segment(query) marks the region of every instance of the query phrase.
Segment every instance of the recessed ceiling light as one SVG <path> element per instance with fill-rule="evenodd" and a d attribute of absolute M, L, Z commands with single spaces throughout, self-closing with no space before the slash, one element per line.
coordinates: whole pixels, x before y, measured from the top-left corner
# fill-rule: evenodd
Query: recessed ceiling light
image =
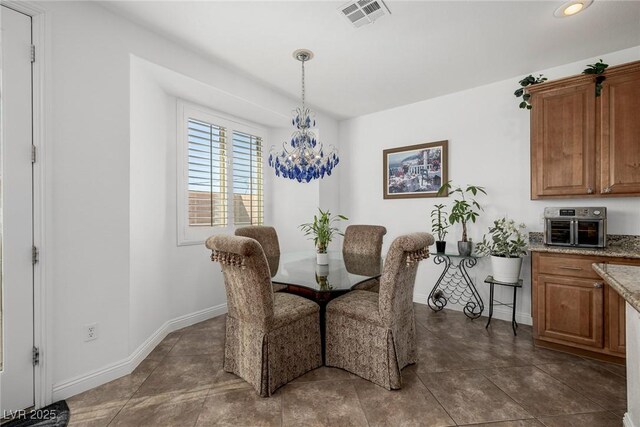
<path fill-rule="evenodd" d="M 554 16 L 559 17 L 565 17 L 572 16 L 584 10 L 590 6 L 593 2 L 593 0 L 573 0 L 564 3 L 554 11 Z"/>

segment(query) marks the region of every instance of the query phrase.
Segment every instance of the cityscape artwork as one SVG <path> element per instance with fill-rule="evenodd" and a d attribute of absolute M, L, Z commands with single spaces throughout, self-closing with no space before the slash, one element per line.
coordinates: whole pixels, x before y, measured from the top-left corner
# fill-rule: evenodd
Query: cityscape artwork
<path fill-rule="evenodd" d="M 385 199 L 400 198 L 439 197 L 446 197 L 447 193 L 437 194 L 442 184 L 447 182 L 447 151 L 448 140 L 383 150 L 384 184 L 384 191 L 383 195 Z"/>

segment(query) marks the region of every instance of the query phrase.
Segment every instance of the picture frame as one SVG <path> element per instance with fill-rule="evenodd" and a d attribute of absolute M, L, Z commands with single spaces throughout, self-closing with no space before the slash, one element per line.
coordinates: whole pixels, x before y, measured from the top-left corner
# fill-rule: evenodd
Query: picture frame
<path fill-rule="evenodd" d="M 448 182 L 448 140 L 438 141 L 383 150 L 383 199 L 438 197 L 448 197 L 448 190 L 438 195 L 438 191 L 442 184 Z"/>

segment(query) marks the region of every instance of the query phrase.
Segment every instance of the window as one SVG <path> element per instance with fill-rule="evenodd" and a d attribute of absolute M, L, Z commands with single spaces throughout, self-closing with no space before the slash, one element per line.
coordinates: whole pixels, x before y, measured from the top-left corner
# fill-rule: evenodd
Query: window
<path fill-rule="evenodd" d="M 263 180 L 263 137 L 265 130 L 256 125 L 247 123 L 180 101 L 178 107 L 179 148 L 178 153 L 178 244 L 199 244 L 217 231 L 228 231 L 229 226 L 262 225 L 264 217 Z"/>

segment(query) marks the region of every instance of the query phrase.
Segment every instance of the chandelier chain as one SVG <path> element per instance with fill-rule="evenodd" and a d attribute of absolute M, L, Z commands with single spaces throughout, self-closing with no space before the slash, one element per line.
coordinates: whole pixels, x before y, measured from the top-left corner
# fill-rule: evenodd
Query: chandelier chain
<path fill-rule="evenodd" d="M 302 63 L 302 88 L 301 92 L 302 102 L 302 108 L 304 112 L 305 106 L 305 58 L 303 57 L 301 61 Z"/>

